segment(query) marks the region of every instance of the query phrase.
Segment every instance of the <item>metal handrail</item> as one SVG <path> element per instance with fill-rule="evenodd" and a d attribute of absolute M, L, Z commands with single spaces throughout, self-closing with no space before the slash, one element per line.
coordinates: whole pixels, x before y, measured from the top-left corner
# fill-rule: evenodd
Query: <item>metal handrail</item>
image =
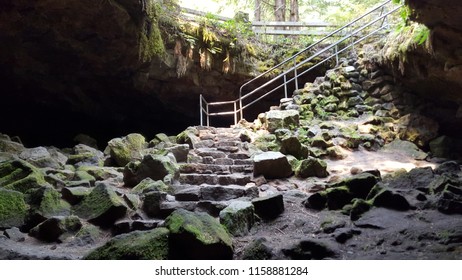
<path fill-rule="evenodd" d="M 237 124 L 238 120 L 243 118 L 243 110 L 254 104 L 284 86 L 285 96 L 287 98 L 287 85 L 293 81 L 295 84 L 295 89 L 298 89 L 298 78 L 327 61 L 335 56 L 337 65 L 339 60 L 339 55 L 356 44 L 372 36 L 378 32 L 385 29 L 389 26 L 387 19 L 389 15 L 400 9 L 403 5 L 398 5 L 390 11 L 384 13 L 386 5 L 390 4 L 393 0 L 388 0 L 341 27 L 330 33 L 326 36 L 261 74 L 242 85 L 239 92 L 239 98 L 235 100 L 231 101 L 207 103 L 202 94 L 200 98 L 201 114 L 201 125 L 203 125 L 203 112 L 207 117 L 207 125 L 210 125 L 209 116 L 228 115 L 234 115 L 235 124 Z M 361 27 L 349 32 L 340 39 L 312 55 L 300 62 L 295 60 L 302 54 L 312 49 L 328 39 L 333 37 L 351 27 L 362 19 L 375 12 L 381 9 L 380 15 Z M 242 90 L 247 86 L 266 76 L 275 70 L 280 69 L 289 63 L 294 63 L 291 67 L 262 85 L 244 95 Z M 315 58 L 331 50 L 334 49 L 334 53 L 329 55 L 324 59 L 300 73 L 297 73 L 299 67 L 309 62 Z M 267 92 L 251 101 L 247 104 L 243 105 L 243 101 L 252 96 L 256 93 L 268 86 L 276 82 L 283 77 L 284 82 L 278 85 Z M 209 113 L 209 106 L 219 106 L 228 104 L 234 104 L 234 110 L 215 113 Z M 357 34 L 376 23 L 382 19 L 381 26 L 373 31 L 364 36 L 360 36 L 356 39 Z M 353 42 L 339 51 L 339 45 L 352 38 Z M 294 76 L 287 81 L 287 76 L 293 72 Z M 205 103 L 206 109 L 202 108 Z"/>

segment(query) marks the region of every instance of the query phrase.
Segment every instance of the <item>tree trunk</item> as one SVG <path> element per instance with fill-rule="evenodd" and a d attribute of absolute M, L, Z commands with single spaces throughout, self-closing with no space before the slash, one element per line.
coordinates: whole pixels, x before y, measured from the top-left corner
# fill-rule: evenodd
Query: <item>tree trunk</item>
<path fill-rule="evenodd" d="M 286 0 L 275 0 L 275 20 L 277 21 L 284 22 L 285 20 L 286 2 Z"/>
<path fill-rule="evenodd" d="M 254 21 L 261 21 L 261 15 L 262 11 L 261 6 L 261 0 L 255 0 L 255 1 L 254 5 L 255 3 L 254 16 Z"/>
<path fill-rule="evenodd" d="M 299 5 L 298 0 L 290 0 L 290 21 L 293 22 L 298 22 L 299 20 Z"/>

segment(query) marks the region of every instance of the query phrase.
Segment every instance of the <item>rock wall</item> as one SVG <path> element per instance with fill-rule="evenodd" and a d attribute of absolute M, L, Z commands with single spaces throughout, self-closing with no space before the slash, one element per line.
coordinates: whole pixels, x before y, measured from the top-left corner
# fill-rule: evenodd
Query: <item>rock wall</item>
<path fill-rule="evenodd" d="M 426 25 L 430 30 L 427 42 L 419 44 L 416 42 L 412 44 L 405 50 L 394 56 L 388 56 L 385 63 L 389 70 L 408 90 L 419 94 L 421 98 L 428 100 L 427 105 L 420 108 L 426 115 L 441 123 L 441 133 L 461 138 L 462 136 L 458 128 L 462 125 L 462 93 L 462 20 L 460 16 L 462 9 L 461 1 L 449 0 L 438 1 L 434 0 L 406 0 L 410 8 L 410 19 Z M 403 42 L 405 38 L 394 38 L 395 42 Z M 403 46 L 398 43 L 397 49 Z"/>

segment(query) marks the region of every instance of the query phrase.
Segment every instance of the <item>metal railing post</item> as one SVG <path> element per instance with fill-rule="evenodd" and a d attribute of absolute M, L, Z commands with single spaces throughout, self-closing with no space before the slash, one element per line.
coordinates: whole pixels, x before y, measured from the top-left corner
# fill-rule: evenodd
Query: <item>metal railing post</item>
<path fill-rule="evenodd" d="M 284 80 L 284 86 L 285 98 L 287 98 L 288 94 L 287 83 L 287 79 L 286 75 L 283 76 Z"/>
<path fill-rule="evenodd" d="M 242 99 L 242 95 L 240 90 L 239 95 L 239 105 L 240 115 L 240 119 L 243 119 L 243 112 Z"/>
<path fill-rule="evenodd" d="M 203 106 L 202 93 L 200 96 L 200 125 L 203 126 Z"/>
<path fill-rule="evenodd" d="M 234 102 L 234 122 L 236 126 L 237 124 L 237 113 L 238 115 L 237 108 L 237 102 Z"/>
<path fill-rule="evenodd" d="M 339 64 L 339 58 L 338 49 L 338 45 L 336 44 L 334 48 L 335 52 L 336 66 Z"/>
<path fill-rule="evenodd" d="M 300 89 L 298 87 L 298 82 L 297 67 L 296 57 L 294 57 L 294 72 L 295 86 L 295 90 L 296 90 Z M 287 98 L 287 92 L 285 97 Z"/>
<path fill-rule="evenodd" d="M 209 109 L 209 105 L 207 102 L 206 107 L 207 122 L 207 126 L 210 126 L 210 122 Z"/>

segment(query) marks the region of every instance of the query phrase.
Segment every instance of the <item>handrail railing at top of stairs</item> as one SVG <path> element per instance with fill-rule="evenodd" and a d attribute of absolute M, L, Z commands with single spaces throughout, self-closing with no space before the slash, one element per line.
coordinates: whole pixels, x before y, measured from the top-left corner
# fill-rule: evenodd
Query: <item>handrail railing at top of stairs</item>
<path fill-rule="evenodd" d="M 395 5 L 390 11 L 386 12 L 385 7 L 393 1 L 388 0 L 341 27 L 314 43 L 249 81 L 245 83 L 240 87 L 239 98 L 231 101 L 215 102 L 207 102 L 201 94 L 200 99 L 200 123 L 204 126 L 204 120 L 203 116 L 205 113 L 206 119 L 206 125 L 210 126 L 210 116 L 234 115 L 234 119 L 235 125 L 241 119 L 243 119 L 243 110 L 254 104 L 284 86 L 285 96 L 287 98 L 287 85 L 291 82 L 295 82 L 295 89 L 298 89 L 298 78 L 327 61 L 335 57 L 337 65 L 339 59 L 339 55 L 356 44 L 374 35 L 380 31 L 388 28 L 387 20 L 389 15 L 400 9 L 403 5 Z M 295 63 L 287 70 L 283 70 L 283 72 L 255 89 L 243 95 L 243 89 L 247 86 L 266 76 L 270 73 L 285 66 L 290 63 Z M 344 36 L 338 40 L 300 62 L 296 62 L 299 56 L 324 42 L 328 39 L 340 35 Z M 284 82 L 262 95 L 247 104 L 243 105 L 243 101 L 283 77 Z M 379 16 L 360 27 L 343 35 L 343 32 L 357 23 L 362 19 L 376 12 L 382 8 Z M 300 73 L 297 73 L 298 68 L 332 49 L 334 49 L 334 53 Z M 211 113 L 209 107 L 228 105 L 233 104 L 233 110 Z M 362 36 L 358 34 L 379 21 L 382 21 L 380 27 Z M 339 45 L 352 38 L 353 42 L 339 50 Z M 287 75 L 293 72 L 294 76 L 287 81 Z"/>

